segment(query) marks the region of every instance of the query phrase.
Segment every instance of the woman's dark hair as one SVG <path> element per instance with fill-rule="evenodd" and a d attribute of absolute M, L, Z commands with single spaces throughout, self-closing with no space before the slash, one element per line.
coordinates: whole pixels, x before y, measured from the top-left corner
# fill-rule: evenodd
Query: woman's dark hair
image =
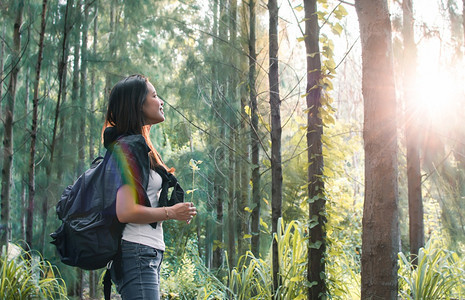
<path fill-rule="evenodd" d="M 112 89 L 110 93 L 108 108 L 106 116 L 106 120 L 107 126 L 111 126 L 116 128 L 119 134 L 141 134 L 142 127 L 144 126 L 144 118 L 142 110 L 142 106 L 145 101 L 148 92 L 147 83 L 147 78 L 141 75 L 131 75 L 119 81 Z"/>
<path fill-rule="evenodd" d="M 151 125 L 145 125 L 142 107 L 146 99 L 148 92 L 147 84 L 148 80 L 144 75 L 135 74 L 127 77 L 119 81 L 112 89 L 110 93 L 108 106 L 105 123 L 102 130 L 102 136 L 106 127 L 115 127 L 118 135 L 127 134 L 141 134 L 145 139 L 147 144 L 151 150 L 149 154 L 151 165 L 152 167 L 159 166 L 163 166 L 169 173 L 174 173 L 175 169 L 167 167 L 154 147 L 149 136 Z"/>

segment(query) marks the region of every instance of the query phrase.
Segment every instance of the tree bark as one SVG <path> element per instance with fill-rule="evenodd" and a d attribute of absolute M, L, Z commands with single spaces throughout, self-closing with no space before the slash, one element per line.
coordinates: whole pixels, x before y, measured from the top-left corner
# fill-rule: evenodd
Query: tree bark
<path fill-rule="evenodd" d="M 80 112 L 80 99 L 79 95 L 80 87 L 79 89 L 80 69 L 80 61 L 81 41 L 81 32 L 80 28 L 81 20 L 81 0 L 77 0 L 76 3 L 74 17 L 75 25 L 74 40 L 73 65 L 72 78 L 71 101 L 72 101 L 74 110 Z M 79 145 L 79 134 L 71 134 L 71 142 L 78 146 L 73 149 L 73 161 L 78 161 L 78 167 L 75 173 L 77 177 L 81 172 L 81 163 L 79 159 L 81 145 Z M 80 117 L 72 118 L 72 126 L 75 128 L 80 128 Z"/>
<path fill-rule="evenodd" d="M 240 197 L 240 160 L 230 148 L 229 155 L 229 179 L 230 177 L 229 186 L 228 217 L 228 263 L 231 270 L 235 265 L 236 242 L 235 227 L 237 202 Z M 238 101 L 237 86 L 237 73 L 233 71 L 237 68 L 237 52 L 233 52 L 230 58 L 231 58 L 230 62 L 233 69 L 230 87 L 230 97 L 234 111 L 240 111 L 240 101 Z M 230 44 L 233 49 L 236 49 L 237 45 L 237 0 L 230 0 L 229 20 L 230 20 L 229 30 L 230 40 Z M 230 139 L 234 148 L 238 150 L 240 149 L 238 136 L 239 124 L 240 120 L 236 120 L 235 115 L 231 114 L 230 124 L 233 130 L 230 130 Z"/>
<path fill-rule="evenodd" d="M 10 76 L 6 97 L 6 101 L 3 114 L 4 118 L 3 158 L 2 177 L 1 202 L 1 213 L 0 236 L 0 252 L 4 244 L 7 248 L 8 242 L 8 238 L 10 229 L 9 225 L 10 213 L 10 197 L 12 170 L 13 150 L 13 128 L 14 110 L 16 94 L 17 80 L 19 69 L 19 64 L 21 48 L 21 35 L 20 28 L 22 24 L 23 11 L 24 7 L 24 0 L 20 0 L 17 4 L 17 11 L 15 21 L 13 27 L 13 44 L 12 55 L 13 67 Z"/>
<path fill-rule="evenodd" d="M 223 261 L 223 253 L 224 251 L 222 246 L 223 242 L 224 220 L 223 204 L 225 200 L 225 176 L 222 170 L 226 170 L 225 157 L 225 146 L 221 143 L 219 143 L 216 150 L 215 159 L 218 163 L 217 164 L 215 179 L 215 188 L 217 197 L 216 202 L 216 216 L 215 237 L 213 255 L 213 262 L 212 267 L 215 269 L 219 269 Z M 219 136 L 226 137 L 227 131 L 227 122 L 229 118 L 224 118 L 220 115 L 225 113 L 226 107 L 225 104 L 226 100 L 225 96 L 226 92 L 226 87 L 228 83 L 228 69 L 222 72 L 218 72 L 221 66 L 218 63 L 217 68 L 217 86 L 218 92 L 216 96 L 217 106 L 218 123 Z M 220 0 L 219 3 L 218 20 L 217 27 L 219 36 L 227 39 L 228 24 L 227 19 L 226 4 L 226 0 Z M 224 44 L 216 44 L 219 57 L 224 57 L 229 54 L 225 53 L 226 49 Z"/>
<path fill-rule="evenodd" d="M 78 143 L 78 159 L 79 174 L 85 171 L 86 146 L 87 125 L 86 127 L 87 115 L 87 80 L 88 48 L 88 22 L 89 8 L 88 1 L 84 0 L 83 2 L 82 17 L 82 26 L 81 57 L 80 80 L 80 89 L 79 93 L 80 103 L 80 127 Z"/>
<path fill-rule="evenodd" d="M 251 151 L 252 173 L 252 208 L 251 219 L 252 251 L 257 258 L 259 255 L 260 233 L 259 223 L 260 215 L 260 177 L 259 154 L 258 118 L 258 109 L 256 89 L 256 61 L 257 57 L 256 52 L 256 15 L 255 0 L 249 0 L 249 24 L 250 28 L 249 35 L 249 91 L 251 115 Z"/>
<path fill-rule="evenodd" d="M 96 79 L 95 68 L 92 69 L 90 76 L 90 110 L 93 115 L 96 111 L 95 107 L 96 101 L 95 91 Z M 92 161 L 95 156 L 95 144 L 94 131 L 91 131 L 95 128 L 98 128 L 99 126 L 95 124 L 95 118 L 91 117 L 89 122 L 91 126 L 90 125 L 89 144 L 89 160 Z M 93 28 L 93 35 L 92 54 L 94 59 L 96 58 L 97 54 L 98 26 L 98 8 L 99 7 L 95 6 Z"/>
<path fill-rule="evenodd" d="M 404 69 L 404 76 L 403 80 L 404 88 L 404 100 L 406 109 L 405 114 L 405 133 L 407 149 L 407 167 L 408 189 L 409 225 L 410 255 L 412 255 L 412 260 L 415 264 L 419 249 L 424 246 L 424 234 L 423 211 L 421 179 L 421 174 L 419 138 L 421 131 L 419 124 L 419 108 L 415 99 L 414 87 L 416 66 L 416 45 L 414 41 L 414 24 L 412 0 L 403 0 L 402 4 L 403 14 L 403 25 L 404 61 L 403 65 Z"/>
<path fill-rule="evenodd" d="M 4 76 L 4 63 L 5 47 L 6 27 L 6 22 L 3 22 L 2 27 L 2 32 L 0 44 L 0 78 L 1 82 L 0 83 L 3 84 Z M 3 112 L 0 104 L 0 119 L 3 123 Z M 0 99 L 3 99 L 3 88 L 0 88 Z"/>
<path fill-rule="evenodd" d="M 278 221 L 282 214 L 282 186 L 283 180 L 282 176 L 281 153 L 281 136 L 282 130 L 281 126 L 280 103 L 279 85 L 278 36 L 278 6 L 276 0 L 268 0 L 269 18 L 269 76 L 270 100 L 271 122 L 271 174 L 272 178 L 271 187 L 272 217 L 272 233 L 277 235 L 278 229 Z M 272 251 L 272 263 L 274 291 L 276 292 L 281 284 L 279 272 L 279 254 L 277 240 L 273 238 Z M 259 227 L 254 229 L 259 231 Z"/>
<path fill-rule="evenodd" d="M 321 106 L 321 88 L 320 83 L 321 75 L 321 62 L 319 46 L 319 29 L 317 13 L 317 0 L 304 0 L 305 20 L 305 42 L 307 57 L 307 81 L 306 98 L 308 114 L 307 119 L 308 126 L 307 127 L 308 178 L 309 216 L 310 221 L 309 225 L 310 238 L 308 248 L 308 270 L 307 275 L 308 281 L 313 284 L 308 290 L 307 299 L 324 299 L 327 291 L 325 280 L 325 256 L 326 246 L 325 219 L 324 215 L 325 211 L 325 202 L 323 174 L 324 165 L 322 151 L 322 146 L 323 124 L 320 114 Z"/>
<path fill-rule="evenodd" d="M 239 257 L 245 253 L 249 244 L 244 239 L 245 235 L 249 234 L 249 220 L 245 213 L 245 209 L 249 204 L 249 194 L 250 178 L 249 167 L 245 161 L 242 161 L 240 165 L 240 198 L 237 210 L 237 218 L 238 232 L 237 236 L 238 242 L 238 247 L 237 256 Z M 241 113 L 242 117 L 240 131 L 240 146 L 243 157 L 249 158 L 250 154 L 249 147 L 249 142 L 246 137 L 251 135 L 247 121 L 248 116 L 245 111 L 247 104 L 246 96 L 244 89 L 241 92 Z"/>
<path fill-rule="evenodd" d="M 362 46 L 362 85 L 364 101 L 364 128 L 363 132 L 365 155 L 365 197 L 362 226 L 361 291 L 361 299 L 397 299 L 397 272 L 398 268 L 397 255 L 399 248 L 398 197 L 397 172 L 397 118 L 391 37 L 391 24 L 387 0 L 356 0 L 355 5 L 359 20 L 361 42 Z"/>
<path fill-rule="evenodd" d="M 59 138 L 58 133 L 63 134 L 64 122 L 62 115 L 60 115 L 61 105 L 66 101 L 66 84 L 69 50 L 69 33 L 72 27 L 69 23 L 70 11 L 74 3 L 74 0 L 69 0 L 66 4 L 64 15 L 64 24 L 62 44 L 59 63 L 57 71 L 58 79 L 58 90 L 54 116 L 54 123 L 52 131 L 52 138 L 50 146 L 50 160 L 46 168 L 46 172 L 47 178 L 50 178 L 54 159 L 55 157 L 55 150 L 57 146 L 57 141 Z M 58 180 L 61 178 L 63 169 L 60 163 L 57 170 L 57 176 Z M 57 156 L 61 157 L 63 148 L 62 146 L 57 148 Z"/>
<path fill-rule="evenodd" d="M 32 124 L 30 134 L 31 139 L 28 180 L 28 199 L 27 220 L 26 243 L 31 247 L 33 239 L 33 217 L 35 197 L 35 164 L 36 142 L 38 123 L 37 125 L 38 117 L 38 98 L 42 58 L 46 24 L 46 20 L 47 0 L 43 0 L 42 4 L 41 23 L 39 38 L 38 53 L 35 78 L 33 92 Z M 44 231 L 47 224 L 43 224 Z"/>
<path fill-rule="evenodd" d="M 244 238 L 244 236 L 248 235 L 250 231 L 249 219 L 246 214 L 245 208 L 249 206 L 249 194 L 250 178 L 249 167 L 246 161 L 242 160 L 240 166 L 240 199 L 238 203 L 237 214 L 236 221 L 237 219 L 238 232 L 237 236 L 238 244 L 237 258 L 244 254 L 248 249 L 249 243 Z M 240 130 L 240 145 L 242 156 L 249 160 L 250 152 L 250 144 L 248 138 L 251 130 L 247 120 L 249 118 L 246 112 L 247 100 L 248 95 L 247 94 L 246 89 L 241 89 L 240 92 L 241 119 Z M 247 56 L 243 55 L 240 58 L 240 65 L 246 65 Z M 240 17 L 246 18 L 245 13 L 246 9 L 243 9 L 241 11 L 244 15 Z M 243 3 L 243 8 L 248 4 Z M 247 79 L 243 78 L 245 82 Z"/>

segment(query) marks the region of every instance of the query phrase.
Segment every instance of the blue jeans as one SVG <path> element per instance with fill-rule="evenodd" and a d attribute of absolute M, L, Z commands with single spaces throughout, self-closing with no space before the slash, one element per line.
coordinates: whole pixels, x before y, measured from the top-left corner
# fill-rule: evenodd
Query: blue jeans
<path fill-rule="evenodd" d="M 115 283 L 118 291 L 121 295 L 123 300 L 160 300 L 160 291 L 159 284 L 161 263 L 163 259 L 163 251 L 144 245 L 122 240 L 121 249 L 121 257 L 114 260 L 110 271 L 113 282 Z"/>

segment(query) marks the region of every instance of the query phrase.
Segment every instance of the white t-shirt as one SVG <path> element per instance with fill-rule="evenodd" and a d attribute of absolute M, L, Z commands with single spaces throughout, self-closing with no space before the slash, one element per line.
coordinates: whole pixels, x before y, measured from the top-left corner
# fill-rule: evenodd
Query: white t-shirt
<path fill-rule="evenodd" d="M 141 244 L 149 246 L 159 250 L 165 251 L 165 245 L 163 235 L 162 221 L 159 221 L 155 230 L 150 224 L 143 224 L 127 223 L 123 231 L 122 239 L 127 241 Z M 158 173 L 153 170 L 150 170 L 150 175 L 147 188 L 147 194 L 150 201 L 152 207 L 158 207 L 158 199 L 161 191 L 162 179 Z"/>

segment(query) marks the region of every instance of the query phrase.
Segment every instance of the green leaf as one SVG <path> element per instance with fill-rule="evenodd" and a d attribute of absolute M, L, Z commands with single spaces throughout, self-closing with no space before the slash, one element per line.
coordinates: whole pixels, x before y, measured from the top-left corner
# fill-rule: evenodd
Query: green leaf
<path fill-rule="evenodd" d="M 245 107 L 244 105 L 244 110 L 246 114 L 250 117 L 251 115 L 251 109 L 247 104 Z"/>
<path fill-rule="evenodd" d="M 303 10 L 305 8 L 301 5 L 297 5 L 299 6 L 294 7 L 295 10 L 299 12 Z"/>
<path fill-rule="evenodd" d="M 335 17 L 340 20 L 345 16 L 349 14 L 348 13 L 344 6 L 343 5 L 339 5 L 337 9 L 334 12 Z"/>
<path fill-rule="evenodd" d="M 314 243 L 309 242 L 309 248 L 315 249 L 319 249 L 321 247 L 322 243 L 322 241 L 317 241 Z"/>
<path fill-rule="evenodd" d="M 250 213 L 252 213 L 252 209 L 248 207 L 246 207 L 245 206 L 244 211 L 246 211 Z"/>
<path fill-rule="evenodd" d="M 299 276 L 296 276 L 292 278 L 289 280 L 292 282 L 300 282 L 305 280 L 304 278 Z"/>
<path fill-rule="evenodd" d="M 245 234 L 243 237 L 243 239 L 248 239 L 252 237 L 253 236 L 249 234 Z"/>
<path fill-rule="evenodd" d="M 315 53 L 310 53 L 306 55 L 310 57 L 313 58 L 318 54 L 321 52 L 313 52 Z"/>
<path fill-rule="evenodd" d="M 189 164 L 189 165 L 192 169 L 194 171 L 200 170 L 199 169 L 197 165 L 200 164 L 193 159 L 190 159 Z M 201 160 L 200 163 L 202 162 Z"/>
<path fill-rule="evenodd" d="M 336 23 L 331 29 L 333 33 L 339 36 L 340 36 L 343 30 L 343 27 L 338 23 Z"/>
<path fill-rule="evenodd" d="M 268 205 L 269 205 L 269 203 L 267 199 L 266 198 L 262 198 L 263 201 Z"/>
<path fill-rule="evenodd" d="M 266 229 L 267 231 L 269 228 L 268 224 L 265 223 L 261 217 L 260 220 L 260 225 Z"/>
<path fill-rule="evenodd" d="M 302 36 L 304 37 L 299 37 L 298 36 L 297 41 L 300 42 L 304 41 L 306 36 Z"/>

